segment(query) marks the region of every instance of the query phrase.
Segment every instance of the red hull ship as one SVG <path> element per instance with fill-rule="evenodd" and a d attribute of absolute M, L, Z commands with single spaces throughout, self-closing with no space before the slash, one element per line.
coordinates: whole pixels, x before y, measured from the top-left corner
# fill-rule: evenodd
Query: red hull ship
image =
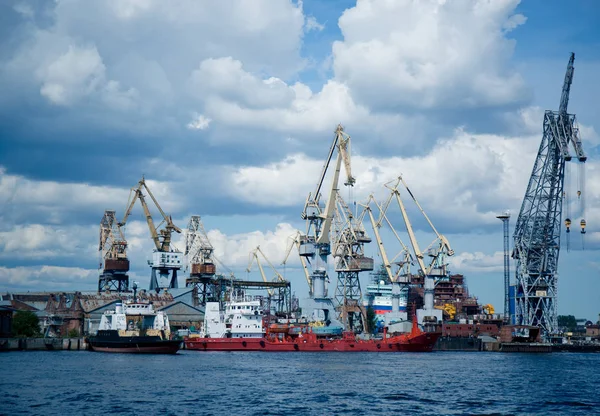
<path fill-rule="evenodd" d="M 254 351 L 277 352 L 431 352 L 441 333 L 435 332 L 423 332 L 414 321 L 411 333 L 387 337 L 386 332 L 383 339 L 360 340 L 352 333 L 346 331 L 341 338 L 331 339 L 317 336 L 313 331 L 291 336 L 281 329 L 277 332 L 267 332 L 264 337 L 252 337 L 244 338 L 240 337 L 218 338 L 186 337 L 185 342 L 185 348 L 189 350 L 206 351 Z"/>
<path fill-rule="evenodd" d="M 277 352 L 431 352 L 440 334 L 423 332 L 415 336 L 411 334 L 396 336 L 380 340 L 357 340 L 353 334 L 346 334 L 343 338 L 331 340 L 317 338 L 313 333 L 294 339 L 262 338 L 189 338 L 185 340 L 185 348 L 190 350 L 207 351 L 254 351 Z"/>

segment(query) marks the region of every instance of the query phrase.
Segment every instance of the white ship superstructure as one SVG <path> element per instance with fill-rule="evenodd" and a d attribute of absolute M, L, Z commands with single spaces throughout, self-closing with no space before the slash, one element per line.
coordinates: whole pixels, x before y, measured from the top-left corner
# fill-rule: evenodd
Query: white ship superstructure
<path fill-rule="evenodd" d="M 218 302 L 207 302 L 205 310 L 205 317 L 203 335 L 210 338 L 260 338 L 264 336 L 265 331 L 263 325 L 263 312 L 260 301 L 254 300 L 249 296 L 243 296 L 226 303 L 224 311 L 220 310 L 220 306 Z"/>

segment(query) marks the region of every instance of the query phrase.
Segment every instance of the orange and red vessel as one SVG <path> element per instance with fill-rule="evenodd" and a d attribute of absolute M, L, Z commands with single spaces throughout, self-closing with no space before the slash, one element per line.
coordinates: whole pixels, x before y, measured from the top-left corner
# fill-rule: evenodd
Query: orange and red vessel
<path fill-rule="evenodd" d="M 192 336 L 186 337 L 184 341 L 186 349 L 200 351 L 253 351 L 276 352 L 431 352 L 440 335 L 440 332 L 426 332 L 420 329 L 414 318 L 411 332 L 403 334 L 390 336 L 385 331 L 382 339 L 360 339 L 354 334 L 350 332 L 344 332 L 341 337 L 320 336 L 309 326 L 297 326 L 286 324 L 274 324 L 268 325 L 264 333 L 257 332 L 251 333 L 238 331 L 234 328 L 251 327 L 238 322 L 245 322 L 243 314 L 249 319 L 255 318 L 255 328 L 262 328 L 262 316 L 254 313 L 250 303 L 247 310 L 242 303 L 241 309 L 229 307 L 226 320 L 232 323 L 221 336 L 208 335 Z"/>
<path fill-rule="evenodd" d="M 186 338 L 184 347 L 189 350 L 210 351 L 254 351 L 277 352 L 430 352 L 441 334 L 431 333 L 414 330 L 410 333 L 386 338 L 379 340 L 361 340 L 351 333 L 344 333 L 343 337 L 338 339 L 322 339 L 312 333 L 308 333 L 301 337 L 281 339 L 277 337 L 249 338 Z"/>

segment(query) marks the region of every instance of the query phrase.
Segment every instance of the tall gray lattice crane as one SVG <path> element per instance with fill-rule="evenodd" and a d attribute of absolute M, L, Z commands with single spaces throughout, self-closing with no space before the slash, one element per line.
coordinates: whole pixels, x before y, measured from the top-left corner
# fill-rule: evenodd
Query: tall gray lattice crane
<path fill-rule="evenodd" d="M 557 268 L 560 246 L 560 229 L 563 199 L 564 197 L 565 164 L 572 159 L 571 148 L 575 151 L 575 155 L 578 161 L 585 162 L 586 158 L 581 143 L 575 115 L 566 113 L 573 76 L 574 55 L 572 52 L 567 68 L 558 112 L 549 110 L 545 112 L 543 126 L 543 136 L 515 228 L 513 258 L 517 260 L 516 273 L 516 305 L 515 318 L 517 324 L 539 326 L 545 337 L 557 331 Z M 565 222 L 568 232 L 572 220 L 566 217 Z M 582 233 L 585 233 L 585 220 L 581 220 Z"/>

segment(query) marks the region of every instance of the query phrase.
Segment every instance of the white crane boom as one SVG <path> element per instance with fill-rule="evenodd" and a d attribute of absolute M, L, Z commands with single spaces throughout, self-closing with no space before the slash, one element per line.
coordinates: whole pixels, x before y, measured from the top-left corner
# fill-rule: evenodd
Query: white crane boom
<path fill-rule="evenodd" d="M 384 185 L 391 190 L 393 195 L 395 196 L 400 208 L 401 212 L 411 244 L 417 260 L 420 270 L 424 276 L 427 276 L 428 272 L 423 260 L 423 255 L 416 239 L 412 225 L 408 217 L 404 204 L 402 200 L 398 189 L 398 185 L 400 182 L 400 177 L 394 186 L 390 188 L 389 183 Z"/>

